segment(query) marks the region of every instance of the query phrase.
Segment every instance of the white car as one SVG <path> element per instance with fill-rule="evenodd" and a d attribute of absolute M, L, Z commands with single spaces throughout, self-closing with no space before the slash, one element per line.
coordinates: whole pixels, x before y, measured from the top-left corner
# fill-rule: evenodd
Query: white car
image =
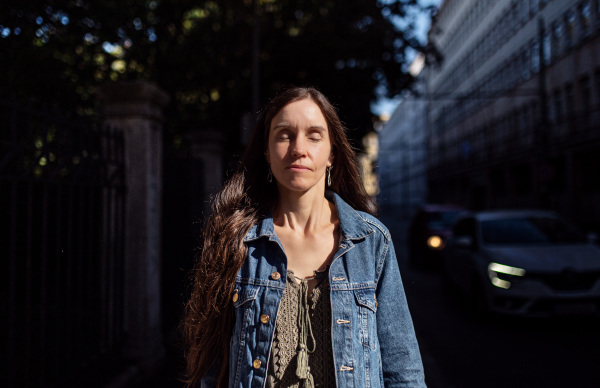
<path fill-rule="evenodd" d="M 600 249 L 594 242 L 595 236 L 587 236 L 553 212 L 532 210 L 516 210 L 512 211 L 489 211 L 464 214 L 454 225 L 451 238 L 445 252 L 443 269 L 445 278 L 450 284 L 469 296 L 474 300 L 479 311 L 531 316 L 563 315 L 567 314 L 600 315 Z"/>

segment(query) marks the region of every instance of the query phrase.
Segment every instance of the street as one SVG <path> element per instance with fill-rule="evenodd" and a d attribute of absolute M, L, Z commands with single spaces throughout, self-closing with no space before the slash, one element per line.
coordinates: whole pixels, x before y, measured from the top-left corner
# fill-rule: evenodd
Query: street
<path fill-rule="evenodd" d="M 482 319 L 475 314 L 467 302 L 453 292 L 449 292 L 442 284 L 441 274 L 433 270 L 415 270 L 407 265 L 405 243 L 405 226 L 384 220 L 392 234 L 407 296 L 421 350 L 428 387 L 433 388 L 509 387 L 513 388 L 528 387 L 572 387 L 583 388 L 600 386 L 600 320 L 589 318 L 524 319 L 505 317 Z"/>

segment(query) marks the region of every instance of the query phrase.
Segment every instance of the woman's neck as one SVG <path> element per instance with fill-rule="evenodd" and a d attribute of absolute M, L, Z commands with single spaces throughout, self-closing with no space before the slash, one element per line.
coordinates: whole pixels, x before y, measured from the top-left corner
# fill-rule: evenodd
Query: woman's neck
<path fill-rule="evenodd" d="M 290 229 L 297 233 L 309 234 L 313 232 L 317 231 L 326 225 L 330 225 L 335 217 L 332 213 L 334 208 L 332 204 L 325 198 L 324 194 L 316 195 L 313 193 L 299 193 L 293 192 L 286 195 L 280 195 L 278 203 L 278 207 L 274 213 L 274 222 L 276 226 Z"/>
<path fill-rule="evenodd" d="M 331 262 L 338 248 L 340 236 L 338 215 L 334 204 L 326 199 L 322 191 L 320 196 L 311 198 L 307 196 L 299 196 L 295 201 L 289 201 L 290 197 L 282 197 L 277 210 L 274 214 L 274 223 L 275 231 L 282 244 L 287 260 L 287 268 L 294 272 L 295 276 L 302 278 L 309 278 L 314 275 L 314 271 L 324 271 Z"/>

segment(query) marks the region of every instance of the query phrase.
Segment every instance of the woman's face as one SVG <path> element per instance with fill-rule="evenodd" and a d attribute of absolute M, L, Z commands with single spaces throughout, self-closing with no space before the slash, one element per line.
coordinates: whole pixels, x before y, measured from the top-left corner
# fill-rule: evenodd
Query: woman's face
<path fill-rule="evenodd" d="M 318 105 L 310 99 L 304 99 L 287 104 L 272 119 L 270 127 L 267 150 L 265 155 L 281 194 L 285 191 L 306 192 L 312 189 L 324 191 L 326 168 L 332 165 L 333 159 L 331 142 L 327 122 Z"/>

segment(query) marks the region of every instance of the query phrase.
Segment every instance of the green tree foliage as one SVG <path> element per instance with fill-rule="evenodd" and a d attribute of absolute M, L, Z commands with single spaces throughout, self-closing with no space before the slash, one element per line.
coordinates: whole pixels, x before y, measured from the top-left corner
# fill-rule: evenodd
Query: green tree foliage
<path fill-rule="evenodd" d="M 421 9 L 416 0 L 145 0 L 4 0 L 0 6 L 0 77 L 4 91 L 70 104 L 84 114 L 94 111 L 94 91 L 97 86 L 110 81 L 140 79 L 154 80 L 174 98 L 169 111 L 169 127 L 176 132 L 217 127 L 236 140 L 242 115 L 253 110 L 253 54 L 258 46 L 260 102 L 283 85 L 313 85 L 324 91 L 339 106 L 342 118 L 359 135 L 371 126 L 370 103 L 379 96 L 394 96 L 412 85 L 412 77 L 405 71 L 407 54 L 412 49 L 422 50 L 421 44 L 413 35 L 413 15 Z"/>

